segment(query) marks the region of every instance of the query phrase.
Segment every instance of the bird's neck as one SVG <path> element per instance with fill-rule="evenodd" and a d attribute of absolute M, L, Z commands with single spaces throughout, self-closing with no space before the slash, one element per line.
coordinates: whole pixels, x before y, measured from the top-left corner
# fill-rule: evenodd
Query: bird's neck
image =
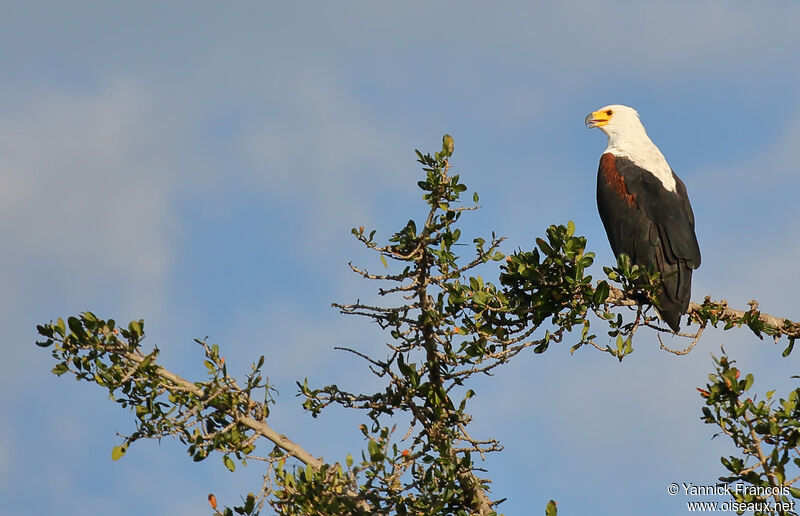
<path fill-rule="evenodd" d="M 622 135 L 618 133 L 608 133 L 608 145 L 604 153 L 610 153 L 616 157 L 627 158 L 635 164 L 656 176 L 667 190 L 674 192 L 676 188 L 676 184 L 672 170 L 661 152 L 644 131 L 640 133 Z"/>
<path fill-rule="evenodd" d="M 608 141 L 607 151 L 614 149 L 628 149 L 637 150 L 643 152 L 652 152 L 653 149 L 660 154 L 661 153 L 643 129 L 640 131 L 609 132 L 606 133 Z"/>

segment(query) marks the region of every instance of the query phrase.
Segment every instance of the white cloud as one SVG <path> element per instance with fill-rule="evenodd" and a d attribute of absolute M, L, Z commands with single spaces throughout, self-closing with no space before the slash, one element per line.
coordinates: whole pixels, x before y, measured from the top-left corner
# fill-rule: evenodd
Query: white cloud
<path fill-rule="evenodd" d="M 0 428 L 0 482 L 5 484 L 7 481 L 7 477 L 11 471 L 10 462 L 10 453 L 8 452 L 6 443 L 10 442 L 7 437 L 5 428 Z"/>
<path fill-rule="evenodd" d="M 800 314 L 785 312 L 795 309 L 796 300 L 793 294 L 800 286 L 797 261 L 800 254 L 800 208 L 795 201 L 795 193 L 800 185 L 800 168 L 797 163 L 797 142 L 800 137 L 800 124 L 795 116 L 790 124 L 769 143 L 748 150 L 746 157 L 739 160 L 725 160 L 714 167 L 703 167 L 694 173 L 696 198 L 695 205 L 699 208 L 698 227 L 706 244 L 704 251 L 704 264 L 697 274 L 699 281 L 718 297 L 725 297 L 742 310 L 746 301 L 755 298 L 761 302 L 762 309 L 775 315 L 800 318 Z"/>
<path fill-rule="evenodd" d="M 54 89 L 30 93 L 14 107 L 0 107 L 0 237 L 7 244 L 0 258 L 1 307 L 6 341 L 21 340 L 16 316 L 44 292 L 83 300 L 87 292 L 112 290 L 98 306 L 117 295 L 154 313 L 172 269 L 176 218 L 172 205 L 184 185 L 198 187 L 196 155 L 220 159 L 197 205 L 224 210 L 235 203 L 243 183 L 297 228 L 294 239 L 279 243 L 307 255 L 321 278 L 342 270 L 342 290 L 360 294 L 372 290 L 324 251 L 339 245 L 354 249 L 345 229 L 364 223 L 392 230 L 381 218 L 384 209 L 394 215 L 419 198 L 412 185 L 418 172 L 410 149 L 430 144 L 429 133 L 458 122 L 457 159 L 469 186 L 485 181 L 482 199 L 499 214 L 489 226 L 526 235 L 541 234 L 540 216 L 554 223 L 554 209 L 573 193 L 563 167 L 583 149 L 543 117 L 579 108 L 576 131 L 590 95 L 675 88 L 684 99 L 694 94 L 692 83 L 722 90 L 731 82 L 790 82 L 797 73 L 784 67 L 796 47 L 797 6 L 776 9 L 716 2 L 637 5 L 621 2 L 535 5 L 523 3 L 411 3 L 404 7 L 319 5 L 310 18 L 305 7 L 265 8 L 266 15 L 254 11 L 161 9 L 155 21 L 151 8 L 101 11 L 77 5 L 53 18 L 34 12 L 0 36 L 11 42 L 0 54 L 18 65 L 8 74 L 13 94 L 46 78 Z M 553 475 L 530 474 L 530 462 L 543 467 L 539 449 L 567 436 L 577 445 L 552 466 L 578 458 L 614 480 L 640 488 L 645 481 L 618 463 L 595 460 L 652 444 L 653 468 L 666 469 L 678 457 L 694 470 L 706 466 L 697 450 L 711 432 L 697 421 L 695 381 L 711 368 L 706 352 L 734 339 L 709 333 L 693 354 L 678 360 L 649 348 L 648 338 L 640 339 L 636 354 L 620 366 L 604 355 L 560 360 L 557 349 L 540 358 L 522 357 L 478 392 L 476 424 L 492 437 L 500 425 L 523 444 L 500 455 L 500 466 L 491 469 L 498 491 L 520 500 Z M 697 171 L 692 200 L 708 210 L 700 225 L 719 237 L 703 239 L 704 265 L 697 275 L 699 291 L 757 297 L 769 311 L 774 299 L 793 301 L 798 247 L 795 209 L 786 204 L 774 220 L 755 212 L 749 219 L 779 224 L 789 242 L 765 241 L 730 222 L 752 209 L 762 210 L 798 180 L 793 158 L 800 127 L 796 126 L 743 167 Z M 331 345 L 380 346 L 381 338 L 368 339 L 367 321 L 333 322 L 306 308 L 319 300 L 319 285 L 297 287 L 298 300 L 269 299 L 244 311 L 226 327 L 212 320 L 208 329 L 238 371 L 263 351 L 283 386 L 275 425 L 316 450 L 331 440 L 298 411 L 292 380 L 308 374 L 316 384 L 351 376 L 342 388 L 372 387 L 345 353 L 331 351 Z M 5 360 L 3 385 L 15 386 L 52 366 L 27 347 L 22 361 Z M 193 118 L 214 126 L 217 115 L 231 122 L 234 144 L 215 137 L 191 143 Z M 52 62 L 67 61 L 82 80 L 103 84 L 89 93 L 68 93 Z M 518 130 L 533 142 L 549 131 L 552 161 L 543 165 L 534 146 L 509 147 L 505 131 Z M 203 496 L 189 497 L 180 481 L 167 480 L 158 499 L 186 498 L 192 509 L 173 506 L 172 514 L 206 508 Z M 86 459 L 85 475 L 92 476 L 93 460 L 107 460 L 107 451 L 72 441 L 74 454 Z M 80 499 L 89 492 L 106 501 L 95 482 L 77 483 L 69 513 L 81 513 Z M 46 415 L 69 409 L 36 393 L 27 405 Z M 736 349 L 738 356 L 777 358 L 777 352 L 756 346 Z M 103 81 L 123 69 L 144 80 Z M 209 312 L 227 314 L 229 300 L 219 299 Z M 34 471 L 11 481 L 12 490 L 36 477 Z M 163 311 L 180 314 L 193 309 L 174 303 Z M 688 439 L 678 454 L 669 448 L 677 437 Z M 92 421 L 112 432 L 106 418 L 92 414 Z M 238 265 L 234 252 L 219 272 Z M 590 191 L 585 211 L 596 217 Z M 589 245 L 606 246 L 601 233 Z M 280 270 L 287 279 L 304 270 Z M 196 230 L 195 221 L 183 220 L 188 232 Z M 508 489 L 513 477 L 521 479 L 518 489 Z M 60 416 L 42 428 L 62 426 Z M 0 479 L 6 466 L 0 447 Z M 762 296 L 752 286 L 770 286 Z M 65 495 L 55 485 L 44 492 Z M 187 462 L 186 476 L 198 467 Z M 521 174 L 543 174 L 525 181 Z M 608 500 L 613 494 L 589 493 Z"/>
<path fill-rule="evenodd" d="M 370 321 L 360 317 L 347 317 L 337 314 L 332 307 L 328 313 L 320 313 L 319 307 L 311 304 L 300 306 L 290 301 L 270 297 L 262 303 L 238 313 L 221 335 L 209 341 L 221 344 L 231 371 L 248 371 L 250 363 L 256 360 L 259 355 L 264 354 L 266 359 L 265 371 L 282 390 L 282 403 L 292 404 L 291 397 L 296 391 L 295 381 L 308 377 L 313 384 L 320 385 L 326 382 L 358 382 L 358 385 L 345 385 L 346 389 L 370 389 L 376 386 L 374 378 L 366 372 L 366 364 L 361 358 L 332 348 L 336 346 L 348 347 L 381 357 L 386 353 L 382 344 L 386 336 Z M 366 374 L 353 377 L 348 371 L 354 367 Z"/>
<path fill-rule="evenodd" d="M 49 281 L 56 281 L 77 296 L 101 285 L 116 284 L 128 300 L 143 296 L 152 302 L 157 297 L 147 293 L 157 289 L 171 263 L 170 239 L 174 229 L 170 203 L 174 192 L 177 171 L 170 159 L 174 140 L 163 112 L 159 111 L 147 89 L 137 82 L 119 79 L 108 83 L 91 94 L 72 94 L 50 91 L 33 93 L 23 104 L 0 116 L 0 237 L 8 244 L 2 258 L 2 273 L 10 281 L 18 281 L 16 270 L 20 265 L 32 262 L 42 264 Z"/>
<path fill-rule="evenodd" d="M 361 222 L 374 219 L 375 200 L 365 195 L 368 191 L 391 190 L 408 190 L 409 180 L 399 177 L 402 170 L 414 169 L 411 151 L 413 144 L 392 129 L 374 119 L 369 109 L 339 82 L 336 73 L 326 68 L 312 65 L 303 69 L 290 67 L 282 72 L 282 80 L 274 82 L 272 91 L 262 92 L 268 99 L 270 117 L 261 120 L 242 135 L 240 149 L 251 167 L 243 180 L 263 190 L 265 197 L 297 213 L 292 222 L 299 223 L 306 236 L 298 242 L 304 246 L 320 249 L 341 243 L 349 228 Z"/>
<path fill-rule="evenodd" d="M 585 71 L 586 65 L 595 64 L 585 80 L 611 84 L 626 72 L 632 74 L 643 73 L 673 77 L 714 66 L 726 65 L 737 72 L 754 58 L 765 55 L 790 55 L 791 46 L 785 44 L 798 10 L 797 6 L 768 9 L 761 5 L 735 6 L 725 2 L 672 2 L 671 3 L 588 2 L 540 5 L 531 3 L 523 5 L 512 2 L 510 8 L 504 9 L 495 4 L 485 4 L 470 10 L 450 11 L 454 15 L 463 19 L 458 25 L 465 28 L 464 32 L 493 50 L 502 45 L 508 53 L 523 48 L 541 59 L 551 56 L 565 69 Z"/>

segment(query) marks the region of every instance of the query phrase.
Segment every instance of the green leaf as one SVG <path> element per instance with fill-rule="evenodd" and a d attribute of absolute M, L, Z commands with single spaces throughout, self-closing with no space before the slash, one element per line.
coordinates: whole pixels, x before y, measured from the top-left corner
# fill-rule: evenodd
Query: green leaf
<path fill-rule="evenodd" d="M 454 140 L 452 136 L 448 134 L 443 135 L 442 154 L 446 157 L 452 156 L 454 149 Z"/>
<path fill-rule="evenodd" d="M 749 373 L 746 375 L 744 389 L 745 391 L 749 390 L 752 385 L 754 381 L 754 378 L 752 374 Z"/>
<path fill-rule="evenodd" d="M 223 462 L 225 466 L 229 471 L 234 472 L 235 470 L 235 464 L 233 460 L 227 455 L 223 456 Z"/>
<path fill-rule="evenodd" d="M 548 244 L 548 243 L 541 238 L 536 238 L 536 242 L 537 244 L 546 255 L 551 256 L 555 254 L 553 250 Z"/>
<path fill-rule="evenodd" d="M 625 341 L 625 346 L 624 351 L 625 349 L 625 355 L 627 355 L 631 354 L 633 350 L 632 345 L 632 338 L 629 336 Z"/>
<path fill-rule="evenodd" d="M 62 337 L 65 336 L 66 330 L 65 323 L 63 319 L 59 317 L 55 326 L 58 332 Z"/>
<path fill-rule="evenodd" d="M 610 291 L 609 284 L 605 281 L 600 281 L 597 286 L 595 291 L 594 298 L 595 304 L 599 305 L 605 302 L 609 295 Z"/>
<path fill-rule="evenodd" d="M 116 446 L 112 448 L 111 456 L 112 460 L 112 461 L 116 461 L 120 459 L 125 454 L 127 450 L 127 446 L 125 445 L 119 445 L 121 446 Z"/>
<path fill-rule="evenodd" d="M 54 375 L 60 376 L 67 372 L 69 368 L 66 362 L 64 362 L 57 364 L 51 371 Z"/>
<path fill-rule="evenodd" d="M 248 493 L 244 506 L 245 512 L 247 514 L 251 514 L 255 507 L 255 497 L 253 493 Z"/>
<path fill-rule="evenodd" d="M 348 467 L 352 467 L 353 463 L 353 458 L 351 454 L 349 452 L 346 457 L 346 463 Z"/>
<path fill-rule="evenodd" d="M 384 255 L 382 253 L 380 256 L 380 259 L 385 268 L 388 268 L 388 265 Z"/>
<path fill-rule="evenodd" d="M 73 333 L 80 335 L 83 333 L 83 329 L 80 320 L 75 317 L 69 317 L 67 322 L 70 329 Z"/>
<path fill-rule="evenodd" d="M 373 462 L 380 462 L 383 458 L 383 454 L 381 453 L 380 446 L 377 441 L 371 439 L 368 444 L 368 449 L 370 456 L 370 460 Z"/>
<path fill-rule="evenodd" d="M 585 320 L 584 323 L 581 333 L 580 341 L 582 343 L 586 341 L 586 337 L 590 328 L 590 324 L 588 320 Z M 577 349 L 577 347 L 574 348 Z"/>

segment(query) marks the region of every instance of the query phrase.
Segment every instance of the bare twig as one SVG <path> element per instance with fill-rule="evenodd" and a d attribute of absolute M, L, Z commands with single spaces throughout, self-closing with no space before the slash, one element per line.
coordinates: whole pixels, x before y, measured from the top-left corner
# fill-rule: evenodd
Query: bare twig
<path fill-rule="evenodd" d="M 694 334 L 693 339 L 689 346 L 682 350 L 675 350 L 668 347 L 662 342 L 661 336 L 657 334 L 658 339 L 660 344 L 660 348 L 668 352 L 678 355 L 685 355 L 692 351 L 695 346 L 699 340 L 702 334 L 705 329 L 704 325 Z M 682 334 L 678 335 L 686 336 Z"/>

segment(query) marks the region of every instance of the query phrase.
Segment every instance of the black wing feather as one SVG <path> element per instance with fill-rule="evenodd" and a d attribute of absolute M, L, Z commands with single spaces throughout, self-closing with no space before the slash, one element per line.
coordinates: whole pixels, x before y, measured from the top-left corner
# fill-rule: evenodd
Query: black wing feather
<path fill-rule="evenodd" d="M 597 194 L 598 208 L 613 251 L 616 256 L 624 253 L 630 256 L 632 263 L 646 267 L 652 266 L 661 273 L 664 282 L 663 291 L 659 299 L 659 312 L 670 327 L 677 332 L 679 328 L 681 315 L 686 312 L 690 300 L 692 270 L 700 266 L 701 258 L 694 227 L 694 217 L 684 183 L 673 173 L 676 183 L 676 192 L 671 192 L 652 174 L 627 159 L 604 154 L 601 159 L 598 175 Z"/>

